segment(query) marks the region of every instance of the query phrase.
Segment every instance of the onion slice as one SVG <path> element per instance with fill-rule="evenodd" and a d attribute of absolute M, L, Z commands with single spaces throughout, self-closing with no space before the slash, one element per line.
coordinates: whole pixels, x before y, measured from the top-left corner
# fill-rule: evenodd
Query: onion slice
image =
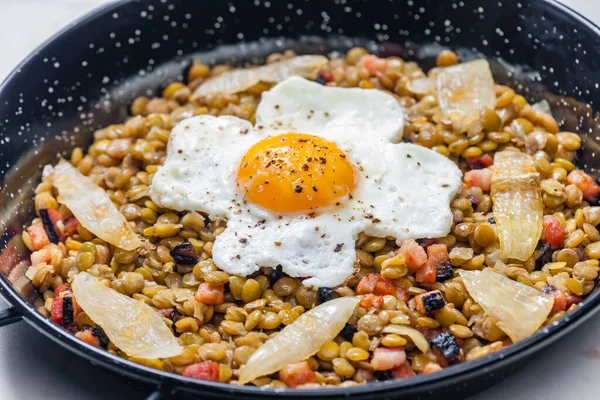
<path fill-rule="evenodd" d="M 483 108 L 487 108 L 494 109 L 496 104 L 495 83 L 488 63 L 485 59 L 481 59 L 445 68 L 440 72 L 437 78 L 437 85 L 438 97 L 440 108 L 446 115 L 454 116 L 458 118 L 465 117 L 478 112 Z"/>
<path fill-rule="evenodd" d="M 91 232 L 102 239 L 124 250 L 136 250 L 142 243 L 140 237 L 130 228 L 125 218 L 117 209 L 106 192 L 95 184 L 91 179 L 85 176 L 69 163 L 65 162 L 56 166 L 54 170 L 54 186 L 58 189 L 59 195 L 57 199 L 59 203 L 66 205 L 84 227 Z"/>
<path fill-rule="evenodd" d="M 245 384 L 259 377 L 277 372 L 286 365 L 304 360 L 313 355 L 328 341 L 334 339 L 343 328 L 353 313 L 359 301 L 357 297 L 342 297 L 324 303 L 303 314 L 291 324 L 287 326 L 273 338 L 269 340 L 253 353 L 246 365 L 242 367 L 239 376 L 239 383 Z"/>
<path fill-rule="evenodd" d="M 537 245 L 542 232 L 543 204 L 540 187 L 540 174 L 536 171 L 534 162 L 531 156 L 527 154 L 513 151 L 502 151 L 495 154 L 491 187 L 491 195 L 493 203 L 493 211 L 500 243 L 501 255 L 503 259 L 514 259 L 525 261 L 531 257 Z"/>
<path fill-rule="evenodd" d="M 554 301 L 552 296 L 545 295 L 540 291 L 515 281 L 490 269 L 486 269 L 482 271 L 469 271 L 461 270 L 459 273 L 470 295 L 508 336 L 515 342 L 522 340 L 533 334 L 544 323 L 552 308 Z"/>
<path fill-rule="evenodd" d="M 178 344 L 177 340 L 158 313 L 152 308 L 140 300 L 135 300 L 116 291 L 86 272 L 81 272 L 74 277 L 72 288 L 77 302 L 92 320 L 100 326 L 115 345 L 129 356 L 148 359 L 172 357 L 178 355 L 183 351 L 183 347 Z"/>
<path fill-rule="evenodd" d="M 300 76 L 309 79 L 315 79 L 322 67 L 328 63 L 327 57 L 316 55 L 307 55 L 305 56 L 298 56 L 287 60 L 276 62 L 255 68 L 245 69 L 239 69 L 223 73 L 207 81 L 198 87 L 193 94 L 195 98 L 217 93 L 224 94 L 232 94 L 244 91 L 260 82 L 276 83 L 282 81 L 291 76 Z"/>

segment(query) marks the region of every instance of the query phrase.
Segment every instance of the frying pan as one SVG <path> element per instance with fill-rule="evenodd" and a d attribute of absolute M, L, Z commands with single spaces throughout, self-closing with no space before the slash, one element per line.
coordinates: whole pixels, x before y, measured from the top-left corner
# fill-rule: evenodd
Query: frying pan
<path fill-rule="evenodd" d="M 250 386 L 242 387 L 196 380 L 144 367 L 85 344 L 36 311 L 43 301 L 24 275 L 28 265 L 28 253 L 20 238 L 24 225 L 33 218 L 32 190 L 40 178 L 42 165 L 53 162 L 76 146 L 88 146 L 94 130 L 126 118 L 130 102 L 139 95 L 152 95 L 170 82 L 183 79 L 192 59 L 198 58 L 207 63 L 228 61 L 237 65 L 260 62 L 270 53 L 290 47 L 300 53 L 326 53 L 344 51 L 358 43 L 383 56 L 396 55 L 432 67 L 435 56 L 443 47 L 456 50 L 464 60 L 480 57 L 490 58 L 496 81 L 509 85 L 532 101 L 547 100 L 562 129 L 582 132 L 584 146 L 578 157 L 578 166 L 596 174 L 599 164 L 594 157 L 600 150 L 600 118 L 592 109 L 600 100 L 598 72 L 600 68 L 600 29 L 568 8 L 550 0 L 453 1 L 449 0 L 233 0 L 229 1 L 131 0 L 109 4 L 74 22 L 27 57 L 0 87 L 0 246 L 0 292 L 13 306 L 0 314 L 0 326 L 22 319 L 67 349 L 99 365 L 157 387 L 148 397 L 154 399 L 171 396 L 210 399 L 324 398 L 387 399 L 462 398 L 490 386 L 523 365 L 530 357 L 592 316 L 599 309 L 600 295 L 596 290 L 570 315 L 520 342 L 478 360 L 452 366 L 439 373 L 346 388 L 311 390 L 266 390 Z"/>

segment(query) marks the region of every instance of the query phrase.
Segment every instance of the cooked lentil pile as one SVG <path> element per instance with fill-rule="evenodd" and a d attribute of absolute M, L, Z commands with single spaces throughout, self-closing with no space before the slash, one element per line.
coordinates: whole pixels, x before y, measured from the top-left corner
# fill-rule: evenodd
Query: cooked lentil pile
<path fill-rule="evenodd" d="M 339 297 L 359 296 L 360 304 L 342 331 L 307 360 L 284 367 L 280 372 L 253 380 L 252 384 L 266 388 L 293 387 L 348 386 L 435 372 L 454 364 L 477 359 L 510 345 L 511 339 L 471 296 L 458 272 L 494 269 L 512 280 L 553 297 L 554 303 L 543 327 L 570 313 L 593 288 L 598 275 L 600 254 L 600 207 L 595 205 L 600 189 L 595 180 L 573 165 L 582 140 L 576 133 L 561 132 L 555 119 L 506 86 L 495 85 L 496 109 L 486 109 L 467 126 L 458 126 L 441 114 L 435 94 L 414 94 L 410 84 L 419 78 L 434 77 L 444 68 L 460 62 L 453 51 L 443 51 L 437 58 L 438 67 L 426 73 L 415 63 L 392 57 L 385 59 L 371 57 L 365 66 L 366 49 L 353 47 L 345 56 L 332 58 L 316 80 L 323 85 L 381 90 L 391 93 L 408 112 L 403 140 L 433 149 L 454 161 L 465 173 L 464 186 L 452 202 L 453 226 L 446 237 L 405 242 L 400 249 L 393 238 L 360 236 L 356 244 L 356 272 L 340 287 L 312 289 L 277 269 L 266 267 L 248 277 L 230 275 L 218 269 L 211 258 L 214 239 L 223 231 L 227 221 L 212 221 L 199 212 L 176 212 L 158 207 L 149 197 L 149 186 L 156 169 L 163 163 L 171 129 L 183 119 L 202 114 L 233 115 L 253 122 L 261 94 L 273 85 L 260 82 L 242 93 L 193 98 L 192 92 L 206 80 L 231 69 L 228 65 L 209 66 L 195 61 L 189 70 L 187 82 L 170 83 L 159 97 L 134 99 L 130 119 L 95 132 L 93 144 L 87 149 L 75 148 L 69 162 L 105 190 L 137 233 L 145 239 L 144 245 L 131 252 L 114 247 L 86 230 L 57 199 L 58 192 L 46 175 L 35 191 L 35 208 L 39 216 L 22 236 L 32 253 L 32 280 L 47 302 L 39 310 L 86 342 L 127 358 L 79 307 L 69 285 L 80 270 L 105 280 L 116 291 L 142 301 L 157 310 L 185 349 L 179 356 L 162 359 L 128 358 L 151 367 L 201 379 L 237 384 L 238 371 L 262 344 L 313 307 Z M 506 149 L 529 153 L 539 174 L 543 205 L 543 231 L 537 249 L 528 260 L 518 263 L 498 263 L 499 242 L 487 170 L 492 165 L 495 153 Z M 269 55 L 267 63 L 288 59 L 296 54 L 290 51 Z M 429 259 L 429 268 L 417 268 Z"/>

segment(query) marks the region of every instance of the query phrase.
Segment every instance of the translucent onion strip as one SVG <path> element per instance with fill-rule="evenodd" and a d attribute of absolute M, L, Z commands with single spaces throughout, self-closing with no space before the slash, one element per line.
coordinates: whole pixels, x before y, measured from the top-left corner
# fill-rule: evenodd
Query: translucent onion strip
<path fill-rule="evenodd" d="M 150 359 L 172 357 L 180 354 L 183 348 L 178 344 L 177 340 L 158 313 L 152 308 L 140 300 L 135 300 L 116 291 L 86 272 L 81 272 L 75 276 L 72 287 L 77 302 L 92 320 L 102 327 L 109 339 L 121 350 L 129 356 Z"/>
<path fill-rule="evenodd" d="M 404 325 L 387 325 L 382 332 L 385 333 L 390 333 L 408 337 L 412 340 L 416 347 L 423 353 L 427 353 L 429 350 L 429 344 L 427 340 L 422 333 L 415 329 L 411 327 Z"/>
<path fill-rule="evenodd" d="M 552 296 L 545 295 L 540 291 L 515 281 L 490 269 L 486 269 L 482 271 L 467 271 L 461 270 L 459 273 L 470 295 L 508 336 L 515 342 L 522 340 L 536 332 L 547 318 L 553 306 L 554 301 Z"/>
<path fill-rule="evenodd" d="M 212 94 L 232 94 L 246 90 L 251 87 L 260 82 L 276 83 L 282 81 L 291 76 L 300 76 L 309 79 L 315 79 L 321 68 L 327 64 L 328 60 L 326 57 L 317 55 L 307 55 L 305 56 L 298 56 L 287 60 L 276 62 L 255 68 L 243 69 L 239 69 L 223 73 L 207 81 L 198 87 L 194 93 L 194 97 L 200 97 Z"/>
<path fill-rule="evenodd" d="M 95 184 L 91 179 L 85 176 L 69 163 L 65 162 L 56 166 L 54 170 L 54 185 L 59 191 L 58 202 L 65 205 L 85 228 L 102 239 L 124 250 L 133 250 L 141 246 L 142 242 L 140 238 L 130 227 L 124 216 L 117 209 L 106 192 Z"/>
<path fill-rule="evenodd" d="M 500 241 L 501 255 L 504 260 L 513 259 L 524 261 L 531 257 L 541 236 L 542 228 L 543 206 L 540 187 L 540 176 L 536 169 L 532 157 L 527 154 L 513 151 L 502 151 L 495 154 L 491 187 L 491 195 L 493 203 L 493 211 Z"/>
<path fill-rule="evenodd" d="M 445 68 L 439 73 L 437 80 L 437 87 L 440 109 L 446 114 L 457 118 L 466 117 L 472 114 L 477 113 L 483 108 L 487 108 L 494 109 L 496 104 L 495 83 L 490 69 L 489 64 L 486 60 L 481 59 Z"/>
<path fill-rule="evenodd" d="M 324 303 L 303 314 L 291 324 L 287 326 L 273 338 L 269 340 L 256 351 L 252 355 L 245 366 L 240 370 L 239 383 L 245 384 L 261 376 L 268 375 L 278 371 L 286 365 L 304 360 L 313 355 L 328 341 L 336 337 L 351 317 L 360 299 L 353 297 L 342 297 Z"/>

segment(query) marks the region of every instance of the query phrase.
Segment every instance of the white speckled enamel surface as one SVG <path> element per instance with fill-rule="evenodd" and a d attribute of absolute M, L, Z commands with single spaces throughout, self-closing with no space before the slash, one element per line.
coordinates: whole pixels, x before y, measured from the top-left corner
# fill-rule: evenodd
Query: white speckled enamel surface
<path fill-rule="evenodd" d="M 15 400 L 54 399 L 68 400 L 120 398 L 131 400 L 145 399 L 152 389 L 125 379 L 96 366 L 64 350 L 23 322 L 0 328 L 0 399 Z M 476 396 L 471 400 L 500 400 L 565 399 L 596 398 L 600 385 L 597 374 L 600 369 L 600 316 L 596 316 L 574 332 L 546 349 L 515 375 Z M 107 2 L 106 0 L 0 0 L 0 81 L 4 78 L 21 59 L 56 30 L 94 7 Z M 564 0 L 564 2 L 597 23 L 600 23 L 600 3 L 594 0 Z"/>

